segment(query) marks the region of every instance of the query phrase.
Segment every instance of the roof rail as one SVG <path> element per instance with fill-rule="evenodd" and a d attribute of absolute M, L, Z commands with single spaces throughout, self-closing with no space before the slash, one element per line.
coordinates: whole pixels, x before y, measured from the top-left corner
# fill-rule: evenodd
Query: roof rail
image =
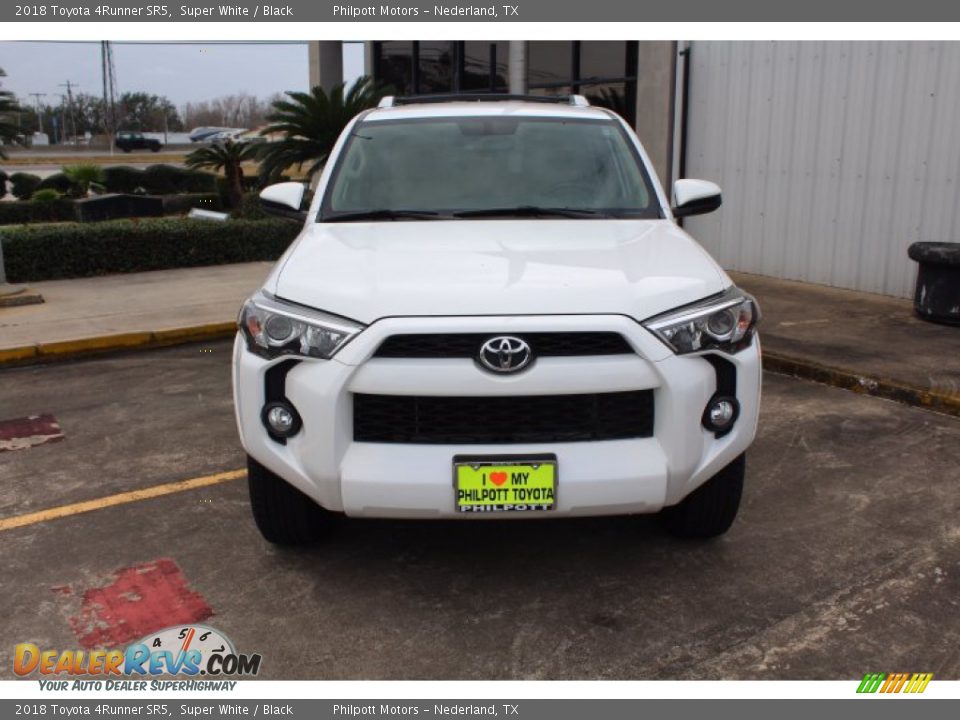
<path fill-rule="evenodd" d="M 590 106 L 589 101 L 582 95 L 545 96 L 503 93 L 462 93 L 458 94 L 443 94 L 400 96 L 385 96 L 377 106 L 381 108 L 395 107 L 400 105 L 472 101 L 479 102 L 514 101 L 560 104 L 582 107 Z"/>

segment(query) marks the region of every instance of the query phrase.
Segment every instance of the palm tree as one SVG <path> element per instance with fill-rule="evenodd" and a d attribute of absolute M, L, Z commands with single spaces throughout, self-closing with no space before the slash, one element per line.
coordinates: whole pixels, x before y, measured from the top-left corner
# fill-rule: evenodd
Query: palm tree
<path fill-rule="evenodd" d="M 13 120 L 13 116 L 21 110 L 13 93 L 7 90 L 0 89 L 0 145 L 13 142 L 18 139 L 20 132 L 18 127 Z M 6 155 L 0 146 L 0 159 L 5 159 Z M 0 67 L 0 77 L 5 77 L 6 73 Z"/>
<path fill-rule="evenodd" d="M 231 207 L 236 208 L 240 206 L 243 196 L 243 180 L 244 176 L 242 163 L 256 159 L 256 148 L 253 144 L 236 142 L 228 139 L 221 144 L 212 144 L 193 151 L 185 157 L 184 164 L 191 169 L 209 169 L 215 171 L 223 170 L 226 177 L 228 198 Z"/>
<path fill-rule="evenodd" d="M 273 102 L 273 111 L 267 118 L 269 125 L 261 131 L 261 135 L 282 134 L 283 140 L 261 144 L 260 153 L 260 175 L 267 180 L 275 180 L 290 166 L 301 168 L 308 163 L 307 175 L 312 176 L 322 168 L 341 132 L 353 117 L 364 110 L 375 106 L 389 91 L 387 87 L 376 84 L 369 76 L 361 76 L 347 92 L 344 83 L 337 85 L 328 93 L 318 86 L 307 92 L 285 92 L 286 98 Z"/>
<path fill-rule="evenodd" d="M 589 102 L 593 105 L 607 108 L 617 113 L 625 118 L 629 118 L 629 110 L 625 93 L 617 89 L 609 87 L 605 87 L 592 94 L 587 95 Z"/>
<path fill-rule="evenodd" d="M 62 171 L 72 183 L 75 188 L 75 192 L 81 197 L 87 197 L 92 187 L 98 191 L 102 191 L 102 187 L 105 181 L 105 175 L 103 167 L 90 163 L 67 166 L 63 166 Z"/>

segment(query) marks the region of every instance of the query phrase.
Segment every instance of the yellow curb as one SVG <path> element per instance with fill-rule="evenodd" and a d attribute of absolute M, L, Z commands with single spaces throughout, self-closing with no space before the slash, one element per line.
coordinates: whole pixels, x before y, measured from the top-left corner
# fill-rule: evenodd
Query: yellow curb
<path fill-rule="evenodd" d="M 37 344 L 37 351 L 39 356 L 70 356 L 93 351 L 133 348 L 150 343 L 152 339 L 152 332 L 136 332 L 86 338 L 75 340 Z"/>
<path fill-rule="evenodd" d="M 158 344 L 169 344 L 232 336 L 237 330 L 236 322 L 211 323 L 204 325 L 155 331 L 152 333 L 154 342 Z"/>
<path fill-rule="evenodd" d="M 764 350 L 763 355 L 763 366 L 765 370 L 771 371 L 813 381 L 863 394 L 882 398 L 948 415 L 960 417 L 960 394 L 944 392 L 915 386 L 892 379 L 857 372 L 850 369 L 824 365 L 815 362 Z"/>
<path fill-rule="evenodd" d="M 154 331 L 148 331 L 91 337 L 77 340 L 43 343 L 0 350 L 0 367 L 4 366 L 25 365 L 71 359 L 92 354 L 141 349 L 190 343 L 231 337 L 236 331 L 236 322 L 220 322 Z"/>
<path fill-rule="evenodd" d="M 36 356 L 37 352 L 36 346 L 27 346 L 8 349 L 0 349 L 0 365 L 22 361 Z"/>

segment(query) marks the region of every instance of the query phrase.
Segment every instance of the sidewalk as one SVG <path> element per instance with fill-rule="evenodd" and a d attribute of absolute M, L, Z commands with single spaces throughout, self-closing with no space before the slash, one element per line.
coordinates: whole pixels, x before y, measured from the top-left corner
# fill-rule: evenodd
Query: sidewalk
<path fill-rule="evenodd" d="M 0 365 L 11 362 L 34 362 L 92 352 L 135 348 L 231 336 L 235 331 L 235 322 L 242 301 L 261 285 L 273 263 L 258 262 L 66 280 L 30 283 L 31 290 L 41 293 L 45 300 L 43 304 L 0 309 Z"/>
<path fill-rule="evenodd" d="M 766 368 L 800 376 L 829 384 L 960 415 L 960 327 L 930 323 L 919 319 L 913 312 L 912 301 L 908 300 L 740 273 L 729 273 L 737 284 L 756 296 L 762 309 L 763 318 L 760 330 Z"/>
<path fill-rule="evenodd" d="M 911 301 L 733 272 L 734 281 L 757 296 L 764 314 L 761 329 L 765 368 L 960 416 L 960 328 L 927 323 L 914 316 Z M 39 362 L 91 353 L 147 347 L 232 336 L 240 303 L 263 281 L 271 263 L 248 263 L 30 284 L 47 300 L 43 305 L 0 308 L 0 365 Z"/>

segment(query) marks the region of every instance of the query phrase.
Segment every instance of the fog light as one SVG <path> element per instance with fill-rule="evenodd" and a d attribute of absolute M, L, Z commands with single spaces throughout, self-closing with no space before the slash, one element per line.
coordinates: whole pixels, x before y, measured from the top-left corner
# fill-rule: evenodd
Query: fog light
<path fill-rule="evenodd" d="M 733 425 L 739 413 L 739 404 L 736 398 L 720 396 L 712 398 L 705 409 L 702 420 L 704 426 L 709 430 L 719 433 L 727 432 Z"/>
<path fill-rule="evenodd" d="M 273 402 L 266 405 L 262 412 L 262 420 L 272 436 L 279 438 L 288 438 L 299 432 L 302 424 L 298 412 L 287 402 Z"/>

